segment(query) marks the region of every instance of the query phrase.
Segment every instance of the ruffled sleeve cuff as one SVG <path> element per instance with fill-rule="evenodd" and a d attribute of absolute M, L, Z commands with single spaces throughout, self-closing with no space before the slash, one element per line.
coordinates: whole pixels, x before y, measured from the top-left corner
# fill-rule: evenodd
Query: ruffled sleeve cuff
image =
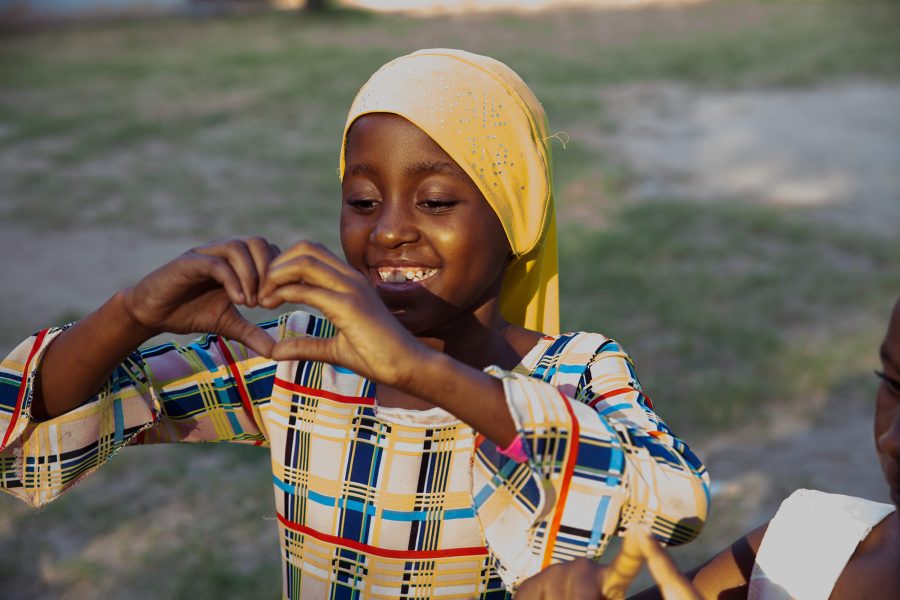
<path fill-rule="evenodd" d="M 8 449 L 15 446 L 31 422 L 30 413 L 33 381 L 36 371 L 44 352 L 49 345 L 66 327 L 44 330 L 25 340 L 0 362 L 0 453 L 6 455 Z"/>
<path fill-rule="evenodd" d="M 30 412 L 35 374 L 44 352 L 64 327 L 42 331 L 23 342 L 0 363 L 0 489 L 18 497 L 33 506 L 39 507 L 48 503 L 91 473 L 159 419 L 158 401 L 150 390 L 141 367 L 140 357 L 136 352 L 124 362 L 91 401 L 74 410 L 47 421 L 33 422 Z"/>
<path fill-rule="evenodd" d="M 601 555 L 617 526 L 621 509 L 627 497 L 626 461 L 620 438 L 610 424 L 589 407 L 563 395 L 556 387 L 530 377 L 489 367 L 486 372 L 502 381 L 507 404 L 517 429 L 521 453 L 499 448 L 489 440 L 481 439 L 474 456 L 472 490 L 475 509 L 496 569 L 506 585 L 512 587 L 551 564 L 585 556 L 591 558 Z"/>

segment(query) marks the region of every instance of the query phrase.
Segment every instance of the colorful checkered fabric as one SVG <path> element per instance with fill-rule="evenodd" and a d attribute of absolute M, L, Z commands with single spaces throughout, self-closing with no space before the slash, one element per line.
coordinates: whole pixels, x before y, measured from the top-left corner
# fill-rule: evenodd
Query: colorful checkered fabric
<path fill-rule="evenodd" d="M 117 369 L 97 396 L 79 409 L 40 424 L 29 420 L 30 386 L 42 351 L 59 330 L 53 328 L 28 339 L 0 363 L 0 487 L 36 507 L 48 503 L 128 445 L 180 441 L 236 441 L 269 446 L 283 563 L 284 595 L 289 598 L 506 598 L 517 583 L 555 561 L 601 556 L 610 538 L 638 522 L 648 523 L 663 542 L 685 543 L 698 534 L 708 509 L 708 477 L 700 461 L 659 419 L 640 387 L 629 357 L 616 342 L 596 333 L 574 333 L 542 338 L 517 368 L 509 372 L 491 367 L 487 372 L 500 378 L 528 460 L 521 462 L 500 453 L 497 447 L 441 408 L 419 411 L 377 407 L 375 384 L 347 370 L 318 362 L 275 362 L 255 355 L 239 344 L 209 335 L 187 345 L 165 344 L 136 351 Z M 298 311 L 262 325 L 274 338 L 333 335 L 333 326 L 323 319 Z"/>

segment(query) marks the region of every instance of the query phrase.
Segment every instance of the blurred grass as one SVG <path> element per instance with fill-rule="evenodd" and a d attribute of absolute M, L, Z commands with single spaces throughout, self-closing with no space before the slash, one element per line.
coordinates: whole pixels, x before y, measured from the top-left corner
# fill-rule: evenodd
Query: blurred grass
<path fill-rule="evenodd" d="M 282 244 L 309 235 L 337 248 L 338 181 L 335 172 L 343 119 L 354 93 L 370 73 L 391 57 L 422 47 L 457 46 L 498 57 L 519 71 L 546 105 L 553 131 L 608 131 L 616 126 L 605 115 L 601 92 L 612 85 L 645 81 L 678 81 L 715 89 L 810 85 L 837 78 L 900 79 L 900 6 L 890 2 L 721 2 L 686 8 L 594 13 L 573 11 L 526 16 L 504 14 L 431 20 L 344 12 L 328 18 L 275 13 L 231 18 L 85 23 L 3 36 L 0 45 L 0 218 L 38 233 L 47 228 L 137 229 L 162 236 L 178 233 L 208 238 L 261 233 Z M 838 394 L 856 400 L 871 395 L 859 376 L 871 364 L 891 300 L 900 288 L 900 239 L 863 236 L 854 230 L 824 229 L 799 209 L 738 206 L 681 199 L 636 203 L 624 194 L 634 175 L 576 136 L 556 160 L 556 184 L 561 210 L 561 276 L 564 328 L 599 330 L 619 339 L 635 357 L 644 385 L 667 421 L 688 438 L 757 418 L 760 407 L 800 405 Z M 266 454 L 246 448 L 170 447 L 128 453 L 79 486 L 64 500 L 36 514 L 6 499 L 0 525 L 0 581 L 14 582 L 12 597 L 276 597 L 280 588 L 274 523 L 259 526 L 273 512 Z M 564 217 L 580 207 L 597 219 Z M 0 322 L 4 335 L 16 324 Z"/>
<path fill-rule="evenodd" d="M 597 232 L 573 226 L 561 242 L 561 292 L 570 328 L 598 329 L 618 338 L 638 361 L 638 372 L 651 397 L 659 393 L 659 410 L 677 431 L 707 432 L 761 415 L 760 406 L 798 403 L 808 408 L 843 389 L 848 376 L 867 381 L 891 301 L 900 292 L 900 239 L 864 237 L 855 232 L 824 228 L 799 212 L 730 203 L 658 201 L 624 205 L 611 211 L 609 228 Z"/>
<path fill-rule="evenodd" d="M 326 241 L 334 244 L 336 169 L 339 132 L 353 93 L 371 72 L 391 57 L 423 46 L 458 46 L 495 56 L 515 66 L 543 99 L 555 129 L 573 131 L 602 121 L 603 107 L 597 93 L 607 86 L 629 82 L 668 79 L 714 86 L 800 85 L 840 76 L 896 77 L 900 71 L 900 12 L 896 4 L 869 2 L 858 4 L 720 2 L 677 11 L 662 9 L 603 13 L 569 12 L 541 16 L 493 15 L 435 20 L 357 14 L 335 19 L 280 14 L 206 20 L 161 19 L 109 24 L 86 24 L 0 38 L 0 152 L 17 155 L 2 171 L 0 216 L 34 227 L 106 223 L 214 237 L 250 231 L 266 233 L 275 221 L 290 231 L 326 233 Z M 592 170 L 603 158 L 574 146 L 558 164 L 559 183 L 564 187 L 575 165 Z"/>

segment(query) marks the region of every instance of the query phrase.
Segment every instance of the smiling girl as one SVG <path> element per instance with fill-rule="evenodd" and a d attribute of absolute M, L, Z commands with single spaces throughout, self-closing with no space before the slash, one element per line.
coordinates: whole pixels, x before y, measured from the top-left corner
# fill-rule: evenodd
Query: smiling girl
<path fill-rule="evenodd" d="M 686 543 L 699 533 L 708 508 L 708 477 L 698 459 L 662 422 L 641 390 L 630 358 L 616 342 L 597 333 L 558 333 L 555 220 L 546 119 L 538 100 L 515 73 L 494 59 L 454 50 L 424 50 L 394 60 L 375 73 L 355 98 L 345 127 L 341 157 L 342 204 L 340 230 L 344 261 L 319 244 L 303 241 L 282 252 L 261 237 L 214 243 L 193 249 L 124 290 L 76 325 L 39 332 L 16 348 L 0 366 L 0 432 L 3 489 L 38 507 L 52 500 L 129 444 L 181 441 L 241 441 L 269 447 L 283 561 L 284 596 L 294 598 L 505 598 L 521 581 L 555 562 L 602 555 L 611 537 L 643 523 L 666 543 Z M 235 306 L 276 308 L 285 303 L 303 304 L 317 312 L 296 311 L 257 326 L 246 321 Z M 188 345 L 139 346 L 161 332 L 208 334 Z"/>

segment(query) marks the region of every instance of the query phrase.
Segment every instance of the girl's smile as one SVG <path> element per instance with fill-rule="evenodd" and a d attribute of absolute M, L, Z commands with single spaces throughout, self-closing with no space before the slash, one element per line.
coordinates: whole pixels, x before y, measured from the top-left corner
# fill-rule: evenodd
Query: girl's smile
<path fill-rule="evenodd" d="M 500 221 L 476 185 L 436 142 L 406 119 L 393 114 L 376 113 L 364 115 L 355 121 L 348 133 L 345 176 L 342 182 L 341 242 L 348 263 L 367 276 L 387 306 L 410 331 L 417 334 L 433 334 L 449 330 L 474 314 L 479 321 L 492 327 L 497 318 L 497 300 L 511 251 Z"/>
<path fill-rule="evenodd" d="M 419 265 L 412 264 L 410 265 L 388 266 L 378 266 L 377 271 L 383 283 L 377 286 L 387 292 L 398 285 L 396 284 L 419 283 L 424 280 L 432 277 L 438 273 L 439 269 L 436 269 Z"/>

